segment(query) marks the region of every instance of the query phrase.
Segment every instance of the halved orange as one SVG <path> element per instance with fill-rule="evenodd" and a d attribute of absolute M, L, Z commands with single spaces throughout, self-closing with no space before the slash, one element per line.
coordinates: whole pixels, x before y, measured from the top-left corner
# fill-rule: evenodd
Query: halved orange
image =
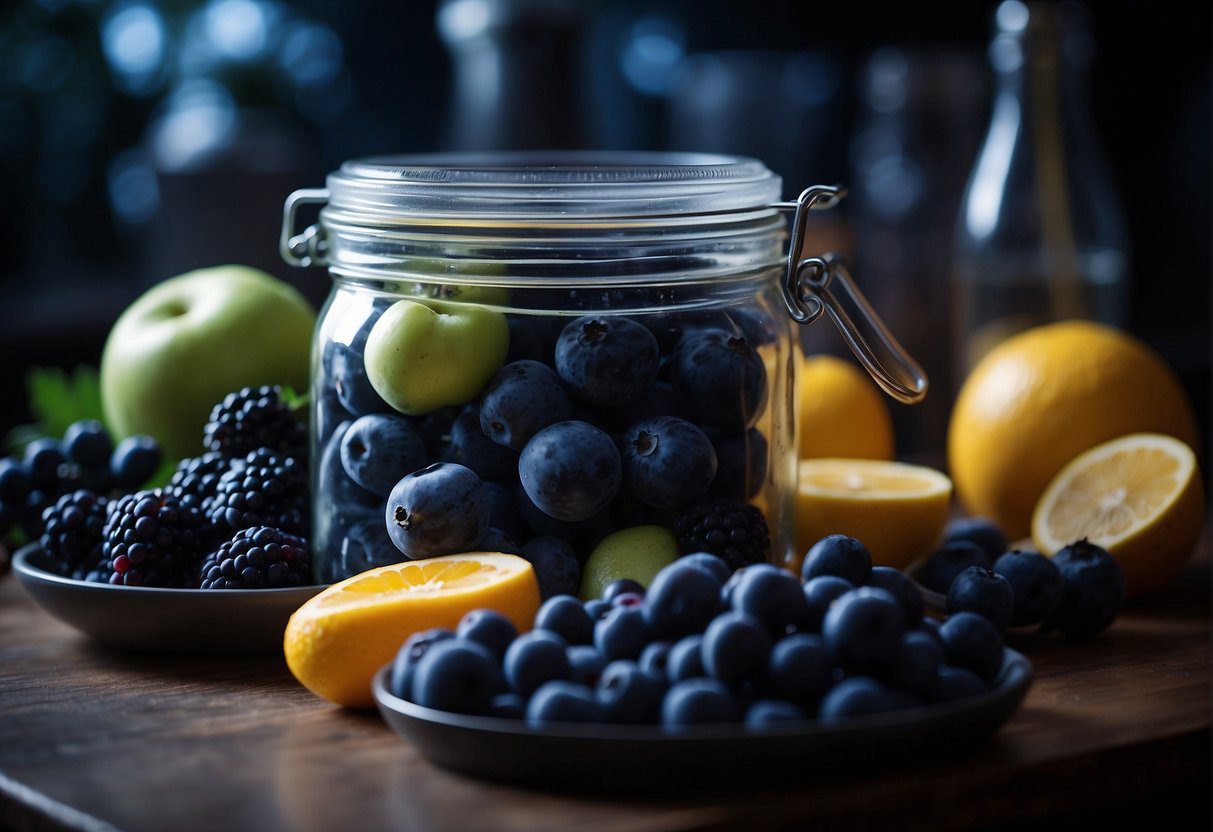
<path fill-rule="evenodd" d="M 530 562 L 510 554 L 480 552 L 439 557 L 375 568 L 331 586 L 302 605 L 289 619 L 284 638 L 284 651 L 289 669 L 304 686 L 322 698 L 347 707 L 372 707 L 371 680 L 378 669 L 391 660 L 407 638 L 415 632 L 437 627 L 454 628 L 465 614 L 473 609 L 492 608 L 506 616 L 521 632 L 530 629 L 539 604 L 539 588 Z"/>

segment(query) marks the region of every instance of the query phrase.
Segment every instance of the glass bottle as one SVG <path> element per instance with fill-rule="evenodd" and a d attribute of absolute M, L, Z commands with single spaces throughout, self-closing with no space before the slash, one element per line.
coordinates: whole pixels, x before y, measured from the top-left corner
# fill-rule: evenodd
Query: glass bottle
<path fill-rule="evenodd" d="M 1072 3 L 1042 4 L 1005 0 L 996 12 L 997 32 L 988 54 L 998 81 L 990 125 L 962 204 L 954 275 L 955 311 L 961 375 L 997 343 L 1022 330 L 1048 321 L 1083 318 L 1121 326 L 1126 318 L 1128 253 L 1124 213 L 1099 144 L 1087 100 L 1087 68 L 1094 51 L 1085 9 Z"/>

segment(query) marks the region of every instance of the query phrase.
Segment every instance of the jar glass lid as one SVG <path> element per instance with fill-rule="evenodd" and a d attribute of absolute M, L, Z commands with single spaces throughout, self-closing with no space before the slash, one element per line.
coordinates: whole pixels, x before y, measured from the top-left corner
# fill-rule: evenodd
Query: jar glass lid
<path fill-rule="evenodd" d="M 760 161 L 746 157 L 689 153 L 547 151 L 537 152 L 453 153 L 374 157 L 349 161 L 328 177 L 328 210 L 346 215 L 372 215 L 380 218 L 433 217 L 542 219 L 636 218 L 729 212 L 768 207 L 780 199 L 781 179 Z"/>

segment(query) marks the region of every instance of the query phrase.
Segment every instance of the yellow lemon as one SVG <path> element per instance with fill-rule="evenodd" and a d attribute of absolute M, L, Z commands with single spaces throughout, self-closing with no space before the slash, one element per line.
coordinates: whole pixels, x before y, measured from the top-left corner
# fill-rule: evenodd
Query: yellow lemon
<path fill-rule="evenodd" d="M 1050 555 L 1082 537 L 1106 549 L 1119 562 L 1125 577 L 1126 595 L 1132 598 L 1167 584 L 1189 559 L 1203 528 L 1205 508 L 1203 489 L 1194 452 L 1185 443 L 1161 434 L 1140 433 L 1122 437 L 1087 450 L 1065 466 L 1048 485 L 1035 509 L 1032 521 L 1032 539 L 1041 552 Z"/>
<path fill-rule="evenodd" d="M 828 355 L 815 355 L 803 359 L 798 379 L 800 458 L 846 458 L 887 460 L 893 458 L 894 444 L 891 417 L 880 390 L 864 371 L 850 362 Z"/>
<path fill-rule="evenodd" d="M 1198 434 L 1191 407 L 1175 375 L 1150 348 L 1125 333 L 1091 322 L 1069 321 L 1038 327 L 1006 340 L 988 353 L 965 381 L 952 414 L 948 438 L 948 462 L 957 493 L 970 514 L 991 517 L 1011 539 L 1028 536 L 1033 507 L 1052 478 L 1068 461 L 1095 445 L 1129 433 L 1147 431 L 1172 435 L 1193 446 Z"/>
<path fill-rule="evenodd" d="M 939 538 L 947 521 L 952 484 L 947 476 L 931 468 L 894 462 L 847 459 L 801 460 L 795 520 L 797 549 L 800 559 L 815 542 L 830 534 L 844 534 L 860 540 L 870 550 L 874 564 L 902 568 L 928 553 Z"/>
<path fill-rule="evenodd" d="M 407 638 L 415 632 L 437 627 L 455 628 L 464 614 L 477 608 L 493 608 L 507 617 L 520 631 L 529 630 L 539 605 L 538 585 L 530 562 L 514 555 L 482 552 L 431 558 L 376 568 L 331 586 L 302 605 L 289 619 L 284 638 L 284 651 L 289 669 L 304 686 L 322 698 L 347 707 L 369 707 L 373 704 L 370 681 L 377 670 L 392 659 Z"/>

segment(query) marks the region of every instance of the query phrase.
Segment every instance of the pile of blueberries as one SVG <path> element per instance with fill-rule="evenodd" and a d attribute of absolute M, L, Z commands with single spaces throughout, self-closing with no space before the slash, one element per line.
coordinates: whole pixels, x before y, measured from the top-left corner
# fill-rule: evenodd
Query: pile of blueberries
<path fill-rule="evenodd" d="M 942 547 L 935 551 L 913 575 L 924 587 L 946 597 L 947 613 L 971 612 L 984 616 L 998 629 L 1038 625 L 1074 640 L 1089 639 L 1106 629 L 1119 613 L 1124 601 L 1123 570 L 1105 550 L 1083 539 L 1063 548 L 1051 558 L 1030 550 L 1008 550 L 1006 538 L 993 523 L 979 517 L 950 523 Z"/>
<path fill-rule="evenodd" d="M 458 713 L 523 719 L 534 728 L 556 723 L 656 724 L 672 731 L 703 724 L 740 722 L 758 731 L 783 723 L 818 719 L 826 722 L 981 695 L 996 683 L 1004 662 L 1004 646 L 999 630 L 980 614 L 958 611 L 941 624 L 925 616 L 921 590 L 902 571 L 873 565 L 867 549 L 857 540 L 836 534 L 817 543 L 807 554 L 800 579 L 770 564 L 749 565 L 735 572 L 713 554 L 695 553 L 681 558 L 658 573 L 647 590 L 631 580 L 616 581 L 601 598 L 582 603 L 572 596 L 556 596 L 542 603 L 530 632 L 520 635 L 505 617 L 488 609 L 466 614 L 455 632 L 440 628 L 414 634 L 405 643 L 390 669 L 390 693 L 423 706 Z"/>
<path fill-rule="evenodd" d="M 101 495 L 138 488 L 153 476 L 161 465 L 162 453 L 157 442 L 150 436 L 131 436 L 115 444 L 105 427 L 96 420 L 82 420 L 69 425 L 61 439 L 41 437 L 29 443 L 20 457 L 0 458 L 0 539 L 12 543 L 21 539 L 36 540 L 43 534 L 45 527 L 43 515 L 62 496 L 82 489 Z"/>
<path fill-rule="evenodd" d="M 682 552 L 710 551 L 735 568 L 766 559 L 770 531 L 760 513 L 745 510 L 767 475 L 767 441 L 755 427 L 769 398 L 766 367 L 755 347 L 775 337 L 754 315 L 736 312 L 687 315 L 554 317 L 509 315 L 510 341 L 507 361 L 472 402 L 411 417 L 394 412 L 375 391 L 367 376 L 363 355 L 369 332 L 385 307 L 381 301 L 349 343 L 329 342 L 324 351 L 316 398 L 320 453 L 319 486 L 330 498 L 324 516 L 318 518 L 316 548 L 332 566 L 323 579 L 334 580 L 401 559 L 481 549 L 517 553 L 533 561 L 546 596 L 576 586 L 576 573 L 596 543 L 617 529 L 655 522 L 677 531 Z M 728 516 L 730 527 L 708 539 L 702 529 L 718 527 Z"/>

